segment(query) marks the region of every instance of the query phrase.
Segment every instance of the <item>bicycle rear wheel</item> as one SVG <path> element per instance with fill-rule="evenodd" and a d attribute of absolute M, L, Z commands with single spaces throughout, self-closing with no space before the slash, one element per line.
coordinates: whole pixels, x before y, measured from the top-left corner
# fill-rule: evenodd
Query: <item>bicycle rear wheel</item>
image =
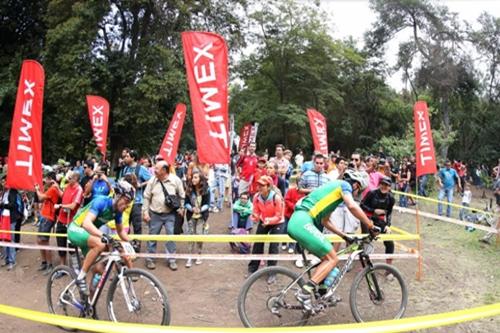
<path fill-rule="evenodd" d="M 296 299 L 295 294 L 305 282 L 301 279 L 287 291 L 283 291 L 300 275 L 283 267 L 273 266 L 257 271 L 248 278 L 240 291 L 238 298 L 238 310 L 241 321 L 245 327 L 266 327 L 289 326 L 300 326 L 305 325 L 309 317 L 309 313 L 304 313 L 302 304 Z M 275 281 L 268 281 L 269 275 L 275 275 Z M 272 310 L 279 313 L 279 315 L 272 312 Z"/>
<path fill-rule="evenodd" d="M 76 275 L 74 271 L 68 267 L 63 265 L 61 265 L 54 268 L 48 279 L 46 290 L 46 294 L 48 307 L 50 313 L 59 315 L 75 317 L 83 317 L 84 315 L 82 308 L 79 291 L 75 283 Z M 73 332 L 78 331 L 75 329 L 58 326 L 62 329 Z"/>
<path fill-rule="evenodd" d="M 398 319 L 402 317 L 406 309 L 408 298 L 408 294 L 405 282 L 399 271 L 393 266 L 380 263 L 375 264 L 371 267 L 367 266 L 364 270 L 357 274 L 352 285 L 350 292 L 350 303 L 351 311 L 356 321 L 363 322 L 377 320 L 385 320 Z"/>
<path fill-rule="evenodd" d="M 113 321 L 120 322 L 138 323 L 160 325 L 168 325 L 170 322 L 170 310 L 166 291 L 162 284 L 155 276 L 148 272 L 140 269 L 127 269 L 123 275 L 123 280 L 120 281 L 118 276 L 115 277 L 110 286 L 107 297 L 107 306 L 109 318 Z M 123 293 L 125 288 L 126 294 Z M 129 305 L 132 307 L 130 310 Z"/>

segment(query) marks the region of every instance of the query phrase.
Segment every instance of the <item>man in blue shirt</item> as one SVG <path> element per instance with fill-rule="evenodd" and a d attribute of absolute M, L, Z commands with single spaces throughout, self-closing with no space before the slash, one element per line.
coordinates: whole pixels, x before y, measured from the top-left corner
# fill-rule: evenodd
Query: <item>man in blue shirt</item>
<path fill-rule="evenodd" d="M 142 234 L 142 214 L 143 194 L 143 190 L 151 177 L 150 171 L 137 162 L 139 156 L 136 150 L 129 150 L 124 157 L 124 166 L 121 171 L 120 178 L 128 174 L 134 174 L 137 179 L 137 184 L 134 203 L 131 212 L 129 222 L 133 229 L 134 234 Z M 140 243 L 135 248 L 136 252 L 140 252 Z"/>
<path fill-rule="evenodd" d="M 440 169 L 438 173 L 437 181 L 439 188 L 438 200 L 440 201 L 438 204 L 438 215 L 442 216 L 442 205 L 441 201 L 446 197 L 449 204 L 453 201 L 453 195 L 454 187 L 458 184 L 459 191 L 461 191 L 461 184 L 460 179 L 455 169 L 451 168 L 451 163 L 448 159 L 445 164 L 445 167 Z M 446 216 L 449 217 L 451 216 L 451 206 L 447 204 L 447 211 Z"/>

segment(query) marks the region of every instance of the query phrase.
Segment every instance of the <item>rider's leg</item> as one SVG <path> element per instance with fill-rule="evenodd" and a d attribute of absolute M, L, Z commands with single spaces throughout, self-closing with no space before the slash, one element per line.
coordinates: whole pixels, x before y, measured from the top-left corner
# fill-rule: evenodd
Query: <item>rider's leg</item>
<path fill-rule="evenodd" d="M 337 264 L 339 260 L 337 255 L 334 249 L 332 249 L 329 253 L 322 258 L 322 260 L 321 264 L 317 267 L 312 276 L 311 279 L 316 285 L 319 285 L 335 267 Z"/>
<path fill-rule="evenodd" d="M 78 275 L 77 280 L 84 280 L 86 277 L 86 275 L 94 261 L 97 259 L 98 255 L 104 251 L 106 244 L 102 243 L 100 238 L 95 236 L 89 236 L 87 243 L 89 250 L 85 256 L 80 274 Z"/>

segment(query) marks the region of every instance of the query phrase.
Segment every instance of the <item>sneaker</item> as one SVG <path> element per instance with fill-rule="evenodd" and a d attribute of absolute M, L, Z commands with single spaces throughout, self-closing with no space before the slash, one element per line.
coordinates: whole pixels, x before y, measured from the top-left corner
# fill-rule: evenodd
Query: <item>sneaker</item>
<path fill-rule="evenodd" d="M 63 277 L 65 275 L 67 275 L 62 271 L 57 271 L 53 278 L 55 279 L 59 279 Z"/>
<path fill-rule="evenodd" d="M 195 262 L 196 265 L 198 265 L 202 264 L 202 259 L 201 258 L 197 258 Z"/>
<path fill-rule="evenodd" d="M 298 268 L 302 268 L 304 267 L 304 263 L 302 259 L 297 259 L 295 262 L 295 266 Z"/>
<path fill-rule="evenodd" d="M 311 293 L 302 288 L 300 289 L 299 289 L 295 295 L 297 300 L 303 305 L 304 309 L 308 311 L 312 310 L 312 297 Z"/>
<path fill-rule="evenodd" d="M 392 273 L 388 273 L 387 275 L 386 273 L 386 277 L 387 281 L 391 282 L 394 281 L 395 278 L 393 274 Z"/>
<path fill-rule="evenodd" d="M 42 274 L 45 276 L 50 274 L 51 273 L 53 269 L 53 265 L 52 264 L 48 264 L 47 266 L 46 264 L 46 268 L 45 272 L 44 270 Z"/>
<path fill-rule="evenodd" d="M 281 249 L 282 251 L 286 251 L 287 249 L 287 245 L 286 244 L 282 244 Z"/>
<path fill-rule="evenodd" d="M 192 265 L 192 259 L 188 259 L 185 265 L 186 268 L 190 268 Z"/>
<path fill-rule="evenodd" d="M 85 280 L 86 279 L 76 279 L 76 284 L 79 289 L 80 293 L 83 295 L 89 296 L 90 294 L 89 289 Z"/>
<path fill-rule="evenodd" d="M 153 263 L 155 262 L 151 260 L 147 260 L 146 263 L 146 267 L 151 270 L 154 270 L 156 267 L 155 263 Z"/>
<path fill-rule="evenodd" d="M 15 263 L 9 263 L 7 266 L 7 271 L 10 271 L 14 269 L 16 265 Z"/>
<path fill-rule="evenodd" d="M 169 263 L 169 267 L 172 271 L 176 271 L 178 267 L 177 266 L 176 262 L 174 261 L 170 261 Z"/>
<path fill-rule="evenodd" d="M 267 280 L 267 284 L 270 284 L 268 285 L 275 283 L 276 281 L 276 274 L 269 274 Z"/>
<path fill-rule="evenodd" d="M 289 254 L 293 254 L 294 253 L 294 249 L 293 248 L 289 248 L 288 251 Z"/>
<path fill-rule="evenodd" d="M 45 271 L 47 268 L 48 264 L 46 262 L 42 262 L 37 270 L 38 271 Z"/>
<path fill-rule="evenodd" d="M 219 212 L 219 209 L 216 207 L 214 207 L 212 211 L 212 212 L 217 213 Z"/>

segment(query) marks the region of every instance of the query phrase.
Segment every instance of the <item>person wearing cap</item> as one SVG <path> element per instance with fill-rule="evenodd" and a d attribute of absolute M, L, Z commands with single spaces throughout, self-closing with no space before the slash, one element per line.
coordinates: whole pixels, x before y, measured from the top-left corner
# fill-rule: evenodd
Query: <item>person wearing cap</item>
<path fill-rule="evenodd" d="M 283 234 L 284 220 L 283 213 L 284 209 L 282 196 L 274 186 L 273 179 L 269 176 L 262 176 L 258 181 L 259 192 L 253 197 L 253 209 L 251 218 L 257 225 L 256 234 Z M 258 270 L 260 262 L 260 260 L 252 260 L 248 265 L 248 271 L 249 275 Z M 252 254 L 264 254 L 264 243 L 255 243 L 252 250 Z M 269 254 L 279 254 L 279 243 L 269 243 Z M 275 275 L 269 275 L 267 282 L 270 284 L 275 281 Z M 274 266 L 278 262 L 269 260 L 267 263 L 268 266 Z"/>
<path fill-rule="evenodd" d="M 55 206 L 59 201 L 63 194 L 56 180 L 56 176 L 55 172 L 49 172 L 45 178 L 45 183 L 47 187 L 47 191 L 41 193 L 38 183 L 35 187 L 36 194 L 39 200 L 43 202 L 42 204 L 40 222 L 38 232 L 43 233 L 50 233 L 54 225 L 56 214 Z M 45 275 L 49 274 L 53 268 L 51 251 L 45 250 L 40 250 L 42 262 L 38 270 Z M 44 246 L 48 246 L 50 236 L 38 236 L 38 245 Z"/>
<path fill-rule="evenodd" d="M 390 233 L 391 220 L 393 207 L 395 203 L 395 199 L 391 191 L 392 182 L 390 177 L 385 176 L 380 181 L 378 188 L 368 192 L 366 196 L 362 200 L 360 204 L 361 207 L 365 213 L 373 222 L 377 226 L 382 230 L 382 233 Z M 394 254 L 394 241 L 384 241 L 385 251 L 386 254 Z M 365 226 L 362 225 L 362 232 L 365 233 L 368 231 Z M 388 264 L 392 264 L 392 259 L 385 259 Z"/>

